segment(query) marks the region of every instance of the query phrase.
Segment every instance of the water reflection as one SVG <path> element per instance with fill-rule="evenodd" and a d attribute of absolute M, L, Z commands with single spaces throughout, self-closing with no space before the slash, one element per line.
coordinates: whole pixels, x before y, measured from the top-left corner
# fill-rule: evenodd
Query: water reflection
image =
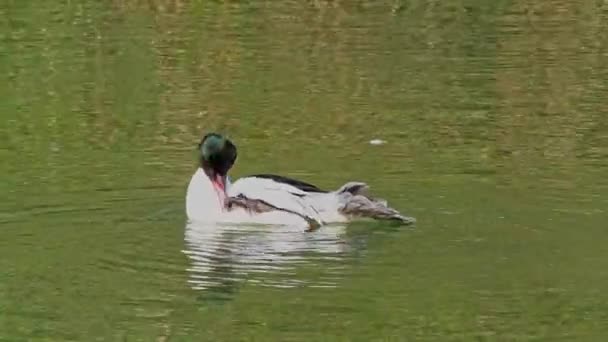
<path fill-rule="evenodd" d="M 188 222 L 185 229 L 185 253 L 191 261 L 189 281 L 193 289 L 213 290 L 221 293 L 232 292 L 236 285 L 245 282 L 261 286 L 284 287 L 309 286 L 314 287 L 335 287 L 344 270 L 343 261 L 350 253 L 354 246 L 348 243 L 345 232 L 345 226 L 325 226 L 314 232 L 304 232 L 301 227 L 284 226 L 280 227 L 257 225 L 231 225 Z M 297 271 L 312 265 L 318 273 L 305 275 Z"/>

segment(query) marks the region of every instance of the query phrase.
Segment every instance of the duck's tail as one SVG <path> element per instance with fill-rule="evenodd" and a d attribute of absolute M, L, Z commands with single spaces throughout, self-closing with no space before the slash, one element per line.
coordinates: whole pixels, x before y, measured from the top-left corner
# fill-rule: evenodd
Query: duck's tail
<path fill-rule="evenodd" d="M 348 182 L 335 192 L 341 197 L 341 204 L 339 210 L 342 214 L 348 217 L 364 217 L 382 220 L 388 220 L 397 221 L 403 224 L 412 224 L 416 222 L 415 218 L 401 215 L 398 211 L 388 206 L 387 201 L 382 199 L 376 199 L 369 196 L 369 186 L 361 182 Z"/>

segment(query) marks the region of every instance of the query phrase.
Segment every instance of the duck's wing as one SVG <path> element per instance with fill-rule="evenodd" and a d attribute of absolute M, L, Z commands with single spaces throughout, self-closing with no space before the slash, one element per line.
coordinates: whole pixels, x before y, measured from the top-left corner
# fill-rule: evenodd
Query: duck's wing
<path fill-rule="evenodd" d="M 251 214 L 258 214 L 273 211 L 282 211 L 302 218 L 309 224 L 309 230 L 313 230 L 320 227 L 321 223 L 319 220 L 306 215 L 301 212 L 294 211 L 284 208 L 275 207 L 275 206 L 260 199 L 252 199 L 240 194 L 235 197 L 228 197 L 226 201 L 226 205 L 229 211 L 237 207 L 245 210 Z"/>
<path fill-rule="evenodd" d="M 256 175 L 246 176 L 249 177 L 265 179 L 269 179 L 277 183 L 289 185 L 305 192 L 323 193 L 327 193 L 328 191 L 323 190 L 316 186 L 312 184 L 302 181 L 287 177 L 278 175 L 270 174 L 258 174 Z"/>
<path fill-rule="evenodd" d="M 238 179 L 229 189 L 228 195 L 235 198 L 239 197 L 258 201 L 249 203 L 263 203 L 278 210 L 290 212 L 304 217 L 308 220 L 313 220 L 322 225 L 322 221 L 318 212 L 307 200 L 308 193 L 294 186 L 283 182 L 278 182 L 270 178 L 251 176 Z"/>

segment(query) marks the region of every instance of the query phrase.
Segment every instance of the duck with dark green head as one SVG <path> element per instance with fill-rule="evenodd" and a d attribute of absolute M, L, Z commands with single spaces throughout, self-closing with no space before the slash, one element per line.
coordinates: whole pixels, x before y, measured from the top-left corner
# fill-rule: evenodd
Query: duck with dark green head
<path fill-rule="evenodd" d="M 354 218 L 370 218 L 396 221 L 405 224 L 414 223 L 414 219 L 402 215 L 394 209 L 387 206 L 386 201 L 372 198 L 367 194 L 368 186 L 360 182 L 349 182 L 334 191 L 325 191 L 312 184 L 291 178 L 270 174 L 261 174 L 243 177 L 232 185 L 228 175 L 237 158 L 237 147 L 227 138 L 217 133 L 210 133 L 205 135 L 198 146 L 200 163 L 189 184 L 186 197 L 186 206 L 188 217 L 192 220 L 210 220 L 235 223 L 291 224 L 297 222 L 304 222 L 310 227 L 318 227 L 326 223 L 347 222 Z"/>

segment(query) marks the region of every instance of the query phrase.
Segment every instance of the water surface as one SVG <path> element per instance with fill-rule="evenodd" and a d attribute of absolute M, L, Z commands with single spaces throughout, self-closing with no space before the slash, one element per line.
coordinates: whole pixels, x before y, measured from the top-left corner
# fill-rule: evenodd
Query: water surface
<path fill-rule="evenodd" d="M 608 334 L 608 229 L 608 115 L 605 96 L 608 92 L 606 3 L 594 1 L 406 1 L 100 1 L 74 0 L 60 3 L 8 0 L 0 5 L 0 190 L 4 195 L 0 205 L 0 340 L 216 341 L 421 340 L 565 340 L 602 341 Z M 350 180 L 368 181 L 373 191 L 419 222 L 411 229 L 378 223 L 356 223 L 307 233 L 263 227 L 198 227 L 187 224 L 184 212 L 185 187 L 196 166 L 196 142 L 210 129 L 227 133 L 239 147 L 239 159 L 232 176 L 269 172 L 300 178 L 331 190 Z M 369 145 L 371 139 L 386 140 L 382 146 Z"/>

